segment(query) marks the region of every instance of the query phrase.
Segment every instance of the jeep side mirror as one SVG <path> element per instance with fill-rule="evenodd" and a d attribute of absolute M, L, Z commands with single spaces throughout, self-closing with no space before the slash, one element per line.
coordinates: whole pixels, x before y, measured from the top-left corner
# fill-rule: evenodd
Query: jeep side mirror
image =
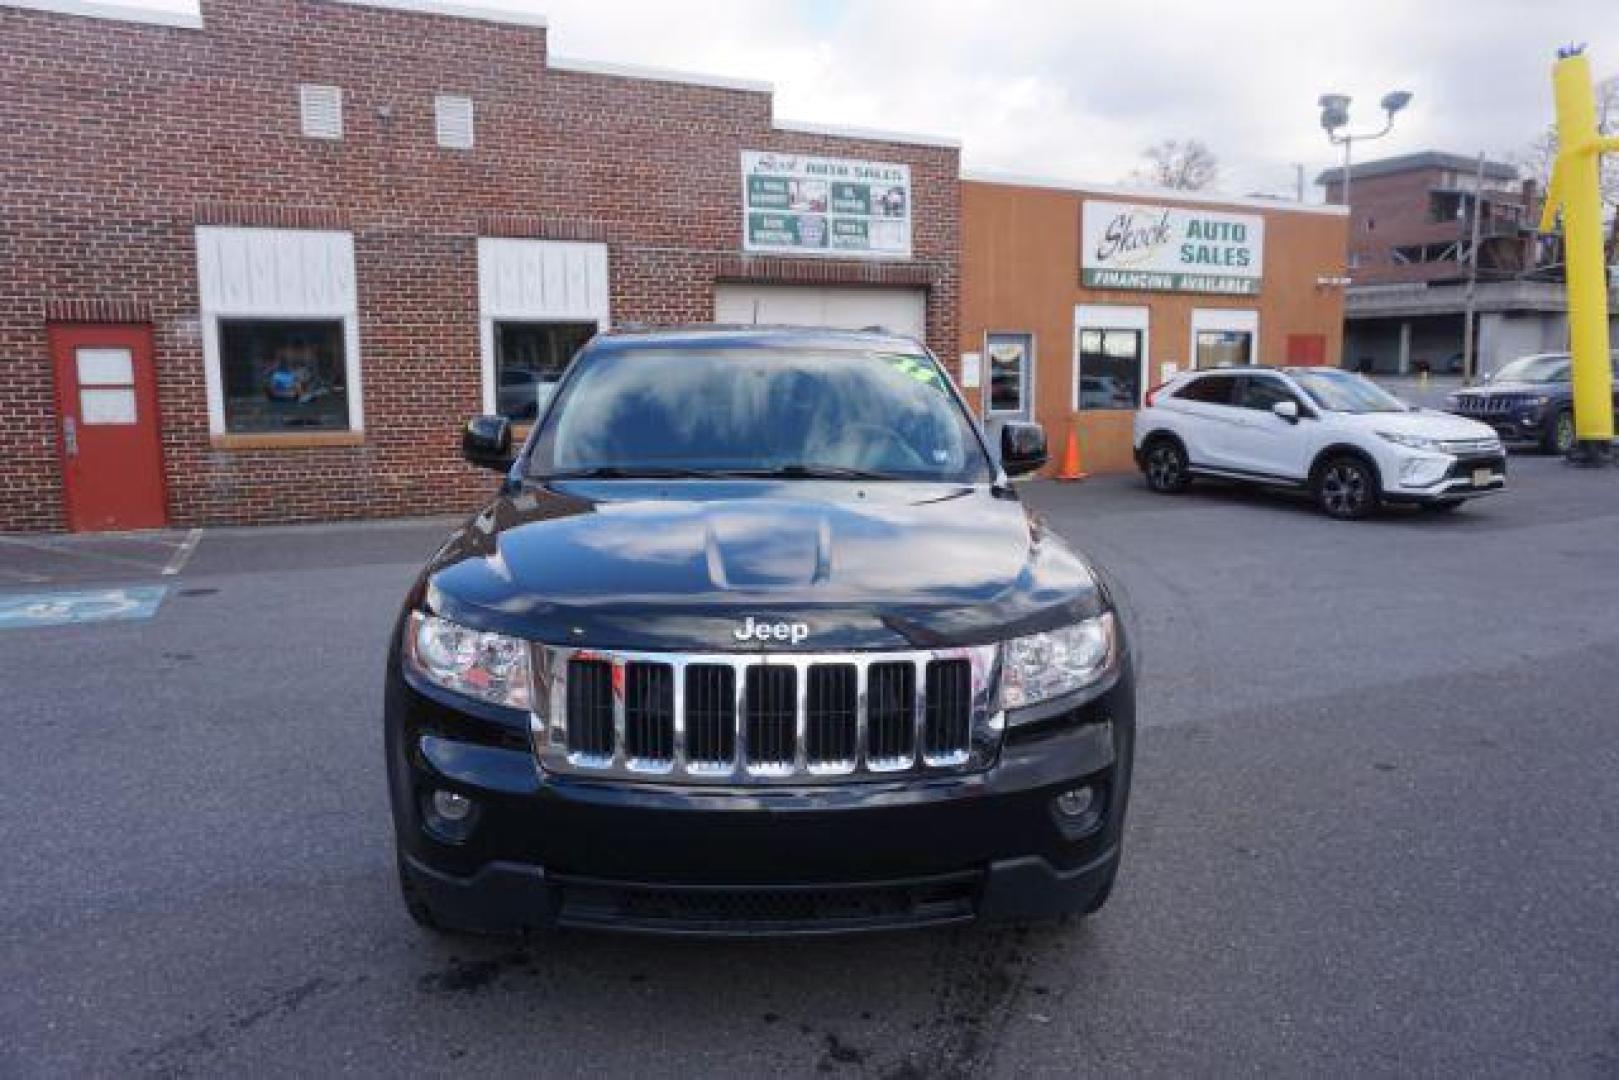
<path fill-rule="evenodd" d="M 1006 423 L 1001 430 L 1001 466 L 1008 476 L 1023 475 L 1043 467 L 1048 459 L 1046 435 L 1042 427 L 1034 423 Z"/>
<path fill-rule="evenodd" d="M 1297 423 L 1300 416 L 1299 408 L 1295 401 L 1286 400 L 1273 403 L 1272 411 L 1275 415 L 1290 423 Z"/>
<path fill-rule="evenodd" d="M 476 466 L 502 472 L 509 470 L 514 460 L 510 422 L 504 417 L 496 415 L 482 415 L 469 420 L 463 432 L 462 443 L 462 455 L 466 461 Z"/>

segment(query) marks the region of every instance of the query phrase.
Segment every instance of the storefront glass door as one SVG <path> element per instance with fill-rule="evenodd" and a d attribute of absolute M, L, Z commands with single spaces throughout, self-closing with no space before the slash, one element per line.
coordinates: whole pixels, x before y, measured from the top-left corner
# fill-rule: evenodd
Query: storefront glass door
<path fill-rule="evenodd" d="M 1024 421 L 1032 417 L 1032 386 L 1033 372 L 1032 335 L 1017 333 L 992 333 L 987 335 L 985 351 L 988 369 L 985 392 L 985 410 L 989 419 L 1002 421 Z"/>

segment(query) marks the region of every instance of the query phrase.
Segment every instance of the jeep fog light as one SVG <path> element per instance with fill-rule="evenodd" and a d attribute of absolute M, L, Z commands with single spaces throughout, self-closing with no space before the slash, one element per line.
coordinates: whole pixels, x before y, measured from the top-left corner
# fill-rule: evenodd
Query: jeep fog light
<path fill-rule="evenodd" d="M 454 792 L 439 790 L 433 795 L 433 808 L 435 813 L 446 821 L 459 822 L 463 820 L 470 814 L 472 806 L 471 801 L 465 796 Z"/>
<path fill-rule="evenodd" d="M 1056 798 L 1055 805 L 1059 814 L 1068 818 L 1079 818 L 1086 814 L 1091 808 L 1094 801 L 1094 790 L 1088 785 L 1062 793 Z"/>
<path fill-rule="evenodd" d="M 1095 832 L 1101 825 L 1104 812 L 1102 789 L 1091 785 L 1085 785 L 1063 792 L 1052 799 L 1050 806 L 1052 816 L 1056 825 L 1064 838 L 1070 841 L 1077 841 Z"/>
<path fill-rule="evenodd" d="M 426 832 L 441 842 L 452 844 L 464 843 L 470 836 L 477 822 L 477 805 L 468 797 L 455 792 L 439 789 L 430 794 L 423 792 L 420 800 L 423 826 Z"/>

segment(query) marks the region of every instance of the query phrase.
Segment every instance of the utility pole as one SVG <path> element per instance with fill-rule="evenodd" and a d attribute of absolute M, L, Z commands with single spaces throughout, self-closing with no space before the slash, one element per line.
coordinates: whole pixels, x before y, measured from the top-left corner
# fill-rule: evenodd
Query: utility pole
<path fill-rule="evenodd" d="M 1476 291 L 1481 224 L 1483 214 L 1484 176 L 1485 155 L 1480 151 L 1477 161 L 1470 228 L 1470 241 L 1468 253 L 1468 275 L 1465 298 L 1463 354 L 1463 367 L 1464 385 L 1472 385 L 1477 373 L 1477 365 L 1474 358 Z"/>
<path fill-rule="evenodd" d="M 1295 163 L 1296 181 L 1296 201 L 1303 203 L 1305 200 L 1305 167 L 1303 163 Z M 1619 221 L 1618 217 L 1615 221 Z"/>

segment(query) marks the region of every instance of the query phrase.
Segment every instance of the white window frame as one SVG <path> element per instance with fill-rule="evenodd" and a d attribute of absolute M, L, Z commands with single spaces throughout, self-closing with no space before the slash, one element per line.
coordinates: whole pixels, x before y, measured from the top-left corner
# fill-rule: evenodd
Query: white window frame
<path fill-rule="evenodd" d="M 314 432 L 230 432 L 226 425 L 219 323 L 221 319 L 342 321 L 349 433 L 364 433 L 363 395 L 352 233 L 347 232 L 198 226 L 196 232 L 204 371 L 210 435 L 298 439 Z"/>
<path fill-rule="evenodd" d="M 1197 340 L 1199 333 L 1204 331 L 1225 332 L 1247 332 L 1252 335 L 1251 366 L 1260 366 L 1261 345 L 1259 312 L 1255 309 L 1195 308 L 1191 311 L 1188 343 L 1187 370 L 1198 370 L 1197 359 Z"/>
<path fill-rule="evenodd" d="M 1081 304 L 1074 308 L 1074 320 L 1070 412 L 1077 414 L 1081 412 L 1079 404 L 1080 397 L 1081 359 L 1080 337 L 1083 330 L 1113 330 L 1140 331 L 1142 344 L 1140 362 L 1140 392 L 1134 409 L 1140 409 L 1143 396 L 1155 384 L 1151 378 L 1151 363 L 1150 308 L 1146 306 L 1114 304 Z M 1085 412 L 1125 411 L 1096 409 Z"/>
<path fill-rule="evenodd" d="M 497 322 L 543 323 L 593 323 L 599 331 L 611 325 L 607 245 L 598 243 L 482 237 L 478 239 L 480 347 L 483 413 L 495 414 L 498 400 L 495 327 Z"/>

